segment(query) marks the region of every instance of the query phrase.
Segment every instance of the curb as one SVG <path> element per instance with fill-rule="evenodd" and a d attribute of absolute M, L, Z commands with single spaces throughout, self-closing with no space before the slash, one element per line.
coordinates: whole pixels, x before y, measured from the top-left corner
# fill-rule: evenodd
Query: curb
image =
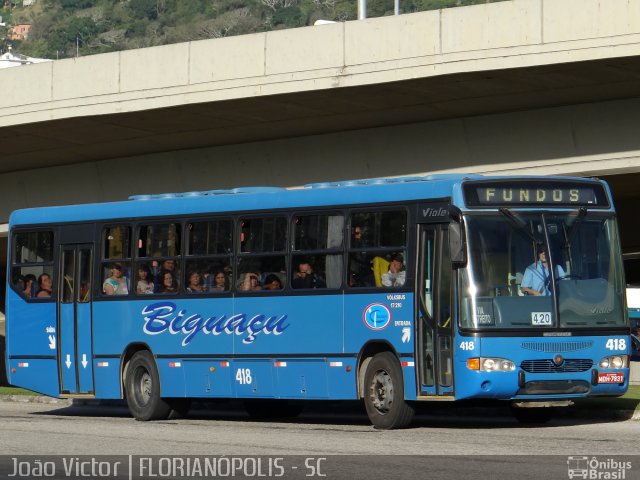
<path fill-rule="evenodd" d="M 0 395 L 0 401 L 5 402 L 28 403 L 50 404 L 71 405 L 71 401 L 68 399 L 62 399 L 51 397 L 44 396 L 40 395 Z"/>

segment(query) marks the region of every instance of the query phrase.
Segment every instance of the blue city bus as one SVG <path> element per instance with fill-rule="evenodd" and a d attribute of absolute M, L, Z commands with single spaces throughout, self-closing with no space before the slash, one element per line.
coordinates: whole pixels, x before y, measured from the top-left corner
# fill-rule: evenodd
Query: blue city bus
<path fill-rule="evenodd" d="M 482 399 L 504 401 L 521 421 L 545 421 L 555 408 L 588 396 L 620 396 L 627 390 L 629 378 L 630 329 L 625 302 L 625 284 L 615 211 L 608 186 L 601 180 L 563 177 L 491 177 L 449 174 L 313 184 L 294 189 L 259 187 L 159 195 L 140 195 L 123 202 L 25 209 L 11 214 L 6 319 L 6 359 L 9 383 L 51 396 L 126 400 L 133 417 L 143 421 L 187 413 L 192 399 L 242 399 L 251 415 L 296 415 L 311 400 L 362 400 L 373 426 L 384 430 L 408 425 L 419 402 Z"/>

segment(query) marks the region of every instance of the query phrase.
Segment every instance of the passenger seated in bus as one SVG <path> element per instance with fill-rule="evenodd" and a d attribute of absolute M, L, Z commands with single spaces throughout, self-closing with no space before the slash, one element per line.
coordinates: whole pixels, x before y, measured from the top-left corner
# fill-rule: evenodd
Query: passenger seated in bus
<path fill-rule="evenodd" d="M 374 257 L 365 251 L 350 252 L 349 259 L 349 286 L 354 287 L 370 287 L 376 285 L 372 262 Z M 365 247 L 363 227 L 356 225 L 352 227 L 351 248 L 359 249 Z"/>
<path fill-rule="evenodd" d="M 263 283 L 263 290 L 280 290 L 284 287 L 282 287 L 282 283 L 279 277 L 275 274 L 268 274 Z"/>
<path fill-rule="evenodd" d="M 31 274 L 26 274 L 23 279 L 23 293 L 26 298 L 34 298 L 37 290 L 36 285 L 37 283 L 35 275 Z"/>
<path fill-rule="evenodd" d="M 187 280 L 188 278 L 186 290 L 190 293 L 201 293 L 205 291 L 204 286 L 202 282 L 202 277 L 198 271 L 192 271 L 188 273 Z"/>
<path fill-rule="evenodd" d="M 292 288 L 297 289 L 327 288 L 324 280 L 314 273 L 309 262 L 303 261 L 298 266 L 298 271 L 292 280 Z"/>
<path fill-rule="evenodd" d="M 207 290 L 213 293 L 219 293 L 227 291 L 229 288 L 226 274 L 221 270 L 217 270 L 212 274 L 208 275 L 207 282 Z"/>
<path fill-rule="evenodd" d="M 245 273 L 241 283 L 239 289 L 243 291 L 255 291 L 263 289 L 260 284 L 259 275 L 256 273 L 250 272 Z"/>
<path fill-rule="evenodd" d="M 138 280 L 136 286 L 136 293 L 145 295 L 154 293 L 154 284 L 151 273 L 149 267 L 145 264 L 140 264 L 138 268 Z"/>
<path fill-rule="evenodd" d="M 399 287 L 404 286 L 406 274 L 402 255 L 397 253 L 392 255 L 387 272 L 382 274 L 381 281 L 383 286 L 390 287 Z"/>
<path fill-rule="evenodd" d="M 549 296 L 551 293 L 549 287 L 551 278 L 546 255 L 546 249 L 544 245 L 539 244 L 536 249 L 537 255 L 537 260 L 532 264 L 528 266 L 524 274 L 521 285 L 521 290 L 525 295 L 542 296 Z M 561 278 L 565 276 L 565 272 L 560 265 L 556 265 L 556 278 Z"/>
<path fill-rule="evenodd" d="M 154 278 L 154 291 L 158 291 L 162 282 L 161 272 L 165 271 L 169 271 L 175 276 L 176 265 L 175 260 L 171 259 L 165 259 L 160 263 L 155 260 L 152 263 L 152 274 Z"/>
<path fill-rule="evenodd" d="M 103 284 L 103 293 L 107 295 L 124 295 L 128 294 L 128 288 L 126 280 L 123 276 L 121 263 L 112 263 L 109 268 L 109 276 L 105 280 Z"/>
<path fill-rule="evenodd" d="M 50 275 L 46 273 L 42 273 L 38 278 L 38 285 L 39 287 L 36 293 L 36 298 L 44 298 L 51 297 L 52 293 L 52 280 Z"/>
<path fill-rule="evenodd" d="M 158 293 L 163 294 L 174 294 L 178 292 L 178 284 L 174 276 L 173 272 L 166 270 L 162 270 L 159 276 L 161 280 L 158 287 Z"/>

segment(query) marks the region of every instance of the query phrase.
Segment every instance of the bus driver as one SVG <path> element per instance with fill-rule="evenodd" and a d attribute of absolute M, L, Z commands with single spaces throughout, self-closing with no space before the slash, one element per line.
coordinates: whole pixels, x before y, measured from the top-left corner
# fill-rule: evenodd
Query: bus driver
<path fill-rule="evenodd" d="M 537 260 L 526 269 L 521 285 L 521 290 L 525 295 L 544 296 L 549 296 L 551 293 L 549 289 L 549 285 L 551 278 L 546 255 L 546 248 L 540 243 L 537 247 Z M 556 265 L 556 274 L 557 278 L 561 278 L 565 276 L 565 272 L 560 265 Z"/>

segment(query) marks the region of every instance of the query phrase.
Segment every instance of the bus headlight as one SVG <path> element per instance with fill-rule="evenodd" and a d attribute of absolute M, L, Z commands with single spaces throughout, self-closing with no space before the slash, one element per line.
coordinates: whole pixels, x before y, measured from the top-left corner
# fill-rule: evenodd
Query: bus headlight
<path fill-rule="evenodd" d="M 607 369 L 611 368 L 615 369 L 628 368 L 628 355 L 616 355 L 618 356 L 613 356 L 602 358 L 599 363 L 599 367 L 602 369 Z"/>
<path fill-rule="evenodd" d="M 476 370 L 489 372 L 506 371 L 506 372 L 515 370 L 515 363 L 505 358 L 485 357 L 475 358 L 469 358 L 467 361 L 467 367 L 471 370 Z"/>

